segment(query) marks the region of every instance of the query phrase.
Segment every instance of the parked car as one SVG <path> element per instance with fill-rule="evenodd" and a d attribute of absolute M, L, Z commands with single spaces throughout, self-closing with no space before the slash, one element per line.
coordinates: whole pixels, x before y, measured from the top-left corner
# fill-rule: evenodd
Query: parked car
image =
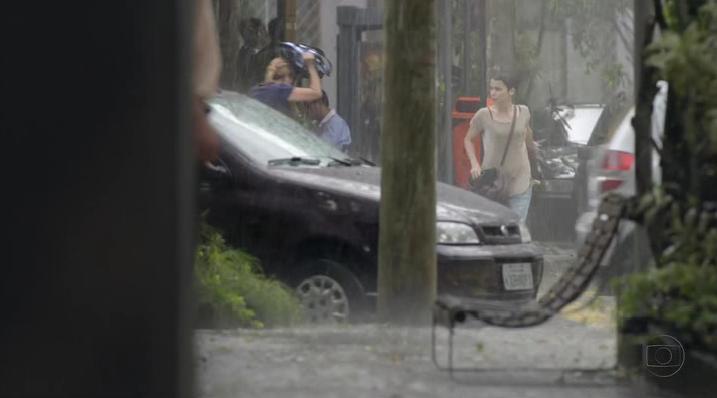
<path fill-rule="evenodd" d="M 636 196 L 635 156 L 635 133 L 631 123 L 635 113 L 635 108 L 631 107 L 622 113 L 606 144 L 600 146 L 587 161 L 585 169 L 587 182 L 585 200 L 581 207 L 582 211 L 575 224 L 576 246 L 579 247 L 583 244 L 596 216 L 597 208 L 603 195 L 608 192 L 615 192 L 627 197 Z M 624 220 L 620 224 L 618 238 L 613 241 L 612 254 L 605 256 L 603 266 L 612 265 L 612 269 L 605 275 L 614 276 L 627 272 L 626 267 L 642 266 L 651 255 L 644 229 L 632 221 Z M 653 100 L 652 129 L 652 140 L 659 145 L 662 141 L 668 86 L 666 82 L 662 81 L 658 83 L 658 92 Z M 659 183 L 661 179 L 660 159 L 658 151 L 654 150 L 652 154 L 652 177 L 654 183 Z"/>
<path fill-rule="evenodd" d="M 377 293 L 377 254 L 379 225 L 380 169 L 348 157 L 323 141 L 291 119 L 253 100 L 239 94 L 224 92 L 211 102 L 210 120 L 219 133 L 222 145 L 220 160 L 202 170 L 200 204 L 209 209 L 207 222 L 222 229 L 230 243 L 245 250 L 259 258 L 265 271 L 294 287 L 313 321 L 343 320 L 360 313 L 372 313 Z M 438 291 L 480 298 L 523 301 L 534 299 L 542 278 L 543 256 L 532 242 L 526 226 L 520 224 L 518 216 L 507 208 L 470 192 L 438 182 L 437 234 Z"/>
<path fill-rule="evenodd" d="M 549 106 L 543 111 L 535 111 L 535 138 L 539 148 L 539 165 L 542 176 L 542 182 L 534 187 L 530 216 L 528 222 L 534 235 L 540 240 L 572 240 L 575 221 L 579 211 L 578 206 L 584 196 L 585 175 L 581 166 L 583 159 L 587 158 L 592 150 L 602 142 L 602 129 L 606 106 L 599 104 L 574 104 L 558 105 L 551 100 Z"/>

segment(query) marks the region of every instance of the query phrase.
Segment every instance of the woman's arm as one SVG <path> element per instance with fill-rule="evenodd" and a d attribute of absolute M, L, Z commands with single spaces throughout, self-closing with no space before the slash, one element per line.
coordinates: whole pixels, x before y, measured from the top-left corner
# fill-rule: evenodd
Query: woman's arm
<path fill-rule="evenodd" d="M 535 143 L 532 129 L 529 125 L 527 128 L 526 135 L 526 147 L 530 158 L 534 158 L 536 155 L 537 151 L 537 147 Z"/>
<path fill-rule="evenodd" d="M 294 102 L 309 102 L 317 100 L 322 97 L 322 93 L 321 82 L 316 69 L 314 61 L 315 59 L 314 55 L 309 53 L 304 53 L 304 59 L 307 65 L 309 76 L 309 88 L 298 87 L 294 87 L 287 101 Z"/>
<path fill-rule="evenodd" d="M 482 130 L 479 130 L 471 120 L 471 122 L 468 131 L 465 136 L 464 141 L 464 147 L 470 163 L 471 167 L 471 176 L 474 178 L 478 178 L 481 173 L 481 167 L 477 159 L 473 142 L 474 138 L 482 133 Z"/>

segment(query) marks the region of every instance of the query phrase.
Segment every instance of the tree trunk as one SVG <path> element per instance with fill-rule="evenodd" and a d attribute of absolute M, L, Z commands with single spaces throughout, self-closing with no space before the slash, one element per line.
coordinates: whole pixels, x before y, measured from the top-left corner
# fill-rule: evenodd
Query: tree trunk
<path fill-rule="evenodd" d="M 653 184 L 652 179 L 652 133 L 651 116 L 653 108 L 653 100 L 657 92 L 657 72 L 655 68 L 644 66 L 644 50 L 651 43 L 655 26 L 655 18 L 651 0 L 636 0 L 634 16 L 635 20 L 634 29 L 635 36 L 634 47 L 634 64 L 636 109 L 635 116 L 632 121 L 635 133 L 635 147 L 636 161 L 635 166 L 637 195 L 642 196 L 651 190 Z"/>
<path fill-rule="evenodd" d="M 435 14 L 434 1 L 388 0 L 386 4 L 385 31 L 386 36 L 385 93 L 384 125 L 381 144 L 382 174 L 379 245 L 378 312 L 382 321 L 400 324 L 424 324 L 429 321 L 436 290 L 436 220 L 435 123 L 435 86 L 434 82 L 435 62 Z"/>
<path fill-rule="evenodd" d="M 453 59 L 454 51 L 453 46 L 452 1 L 447 1 L 439 3 L 441 20 L 440 27 L 440 39 L 441 46 L 438 50 L 438 56 L 440 60 L 440 64 L 439 68 L 445 89 L 442 94 L 443 98 L 443 107 L 437 107 L 441 116 L 437 131 L 438 147 L 438 179 L 443 182 L 448 183 L 452 183 L 453 179 L 453 157 L 452 110 L 454 98 L 453 87 Z"/>
<path fill-rule="evenodd" d="M 285 35 L 284 40 L 294 42 L 297 38 L 296 30 L 297 10 L 297 5 L 296 0 L 284 0 L 284 7 L 283 12 L 285 27 L 284 33 Z"/>

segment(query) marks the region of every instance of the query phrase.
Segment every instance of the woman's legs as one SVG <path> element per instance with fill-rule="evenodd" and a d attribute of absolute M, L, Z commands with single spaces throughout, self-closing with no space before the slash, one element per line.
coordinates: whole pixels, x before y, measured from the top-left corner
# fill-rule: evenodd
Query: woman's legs
<path fill-rule="evenodd" d="M 508 207 L 510 208 L 519 215 L 522 222 L 526 221 L 529 209 L 532 196 L 532 185 L 523 193 L 509 197 L 508 202 Z"/>

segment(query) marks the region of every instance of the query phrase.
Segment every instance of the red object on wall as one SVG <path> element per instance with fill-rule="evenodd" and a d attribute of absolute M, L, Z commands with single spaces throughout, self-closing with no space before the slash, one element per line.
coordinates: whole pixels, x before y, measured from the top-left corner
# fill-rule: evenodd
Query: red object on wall
<path fill-rule="evenodd" d="M 481 101 L 479 97 L 458 97 L 455 104 L 452 112 L 453 126 L 453 148 L 454 170 L 454 185 L 468 189 L 470 178 L 470 163 L 464 148 L 464 139 L 469 127 L 470 121 L 476 112 L 481 106 Z M 481 139 L 479 135 L 473 142 L 477 158 L 480 162 L 481 156 Z"/>

